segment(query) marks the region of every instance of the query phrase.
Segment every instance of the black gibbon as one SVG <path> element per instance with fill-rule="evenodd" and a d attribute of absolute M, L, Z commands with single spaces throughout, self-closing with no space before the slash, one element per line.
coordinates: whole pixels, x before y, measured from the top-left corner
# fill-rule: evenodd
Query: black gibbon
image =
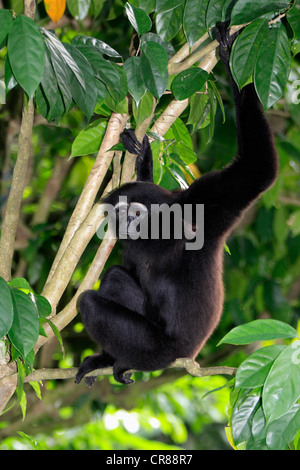
<path fill-rule="evenodd" d="M 127 197 L 128 205 L 139 202 L 150 211 L 151 205 L 195 205 L 204 204 L 204 246 L 198 250 L 186 250 L 186 237 L 165 239 L 123 239 L 123 266 L 113 266 L 106 271 L 98 291 L 91 290 L 84 292 L 80 300 L 80 308 L 83 324 L 93 340 L 103 347 L 103 353 L 87 357 L 80 366 L 75 380 L 78 384 L 84 376 L 95 369 L 112 366 L 115 380 L 124 384 L 133 383 L 128 370 L 152 371 L 166 367 L 177 358 L 187 357 L 195 358 L 218 324 L 222 313 L 223 301 L 222 271 L 224 242 L 246 208 L 275 181 L 278 169 L 278 161 L 271 131 L 252 83 L 247 85 L 239 92 L 229 70 L 229 54 L 232 42 L 226 27 L 222 23 L 216 30 L 216 36 L 220 44 L 220 56 L 230 76 L 236 109 L 238 152 L 233 162 L 221 170 L 209 172 L 198 179 L 186 190 L 171 192 L 153 183 L 152 174 L 152 154 L 147 136 L 140 145 L 133 131 L 125 131 L 122 136 L 125 147 L 132 153 L 137 154 L 137 181 L 126 184 L 109 194 L 103 202 L 114 205 L 118 219 L 121 211 L 120 196 Z M 95 377 L 86 377 L 86 383 L 91 386 Z"/>

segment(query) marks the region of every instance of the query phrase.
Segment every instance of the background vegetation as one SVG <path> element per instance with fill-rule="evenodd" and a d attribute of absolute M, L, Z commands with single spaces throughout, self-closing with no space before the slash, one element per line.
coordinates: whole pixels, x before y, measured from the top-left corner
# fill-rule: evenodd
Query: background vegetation
<path fill-rule="evenodd" d="M 300 136 L 299 132 L 300 116 L 300 3 L 286 1 L 261 1 L 157 0 L 101 0 L 32 2 L 16 0 L 0 2 L 0 99 L 1 240 L 0 245 L 0 410 L 0 449 L 38 448 L 45 449 L 298 449 L 300 433 L 299 310 L 300 286 Z M 110 265 L 121 262 L 121 246 L 110 239 L 99 240 L 96 232 L 103 218 L 97 201 L 103 193 L 134 177 L 134 157 L 122 154 L 122 146 L 114 147 L 125 124 L 130 122 L 140 137 L 147 131 L 153 140 L 155 182 L 169 189 L 184 188 L 196 177 L 230 162 L 236 153 L 234 109 L 230 86 L 222 64 L 218 63 L 217 44 L 213 36 L 214 24 L 229 20 L 235 31 L 248 24 L 235 43 L 231 64 L 235 79 L 240 87 L 252 79 L 274 131 L 280 162 L 280 173 L 277 182 L 247 213 L 228 241 L 224 254 L 226 299 L 221 323 L 197 359 L 203 369 L 182 360 L 176 367 L 153 373 L 135 373 L 135 384 L 128 388 L 115 383 L 108 370 L 102 371 L 96 385 L 89 391 L 83 384 L 75 386 L 73 378 L 81 359 L 96 349 L 85 333 L 76 310 L 76 299 L 83 290 L 99 286 L 98 278 Z"/>

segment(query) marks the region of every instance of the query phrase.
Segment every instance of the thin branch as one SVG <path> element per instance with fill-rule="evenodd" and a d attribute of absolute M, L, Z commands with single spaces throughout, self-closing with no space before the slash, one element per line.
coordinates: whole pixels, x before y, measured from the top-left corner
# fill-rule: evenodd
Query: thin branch
<path fill-rule="evenodd" d="M 74 210 L 54 261 L 44 288 L 43 295 L 49 291 L 49 284 L 69 244 L 77 230 L 88 215 L 93 205 L 99 189 L 103 181 L 108 169 L 114 155 L 114 151 L 107 151 L 119 142 L 119 136 L 128 118 L 126 114 L 111 113 L 107 128 L 94 164 L 92 168 L 77 204 Z"/>
<path fill-rule="evenodd" d="M 203 368 L 191 358 L 178 358 L 166 369 L 177 368 L 183 368 L 191 375 L 197 377 L 202 377 L 216 375 L 226 375 L 233 376 L 236 374 L 237 368 L 224 366 L 208 367 Z M 36 370 L 30 374 L 25 378 L 24 382 L 29 382 L 42 380 L 65 379 L 70 379 L 75 378 L 78 368 L 60 369 L 45 368 Z M 100 376 L 112 375 L 113 373 L 112 367 L 108 367 L 95 370 L 87 374 L 86 376 Z M 138 371 L 131 370 L 127 372 L 133 373 Z"/>

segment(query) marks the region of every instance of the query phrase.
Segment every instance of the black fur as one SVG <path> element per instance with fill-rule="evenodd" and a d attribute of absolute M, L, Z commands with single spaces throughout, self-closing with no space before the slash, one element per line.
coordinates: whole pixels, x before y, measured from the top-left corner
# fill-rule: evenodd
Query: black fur
<path fill-rule="evenodd" d="M 113 366 L 115 380 L 124 383 L 131 383 L 130 374 L 122 375 L 130 369 L 150 371 L 166 367 L 178 357 L 195 357 L 218 324 L 222 312 L 223 300 L 222 269 L 224 241 L 245 209 L 274 182 L 277 174 L 278 161 L 271 132 L 252 84 L 245 86 L 240 94 L 230 74 L 236 107 L 238 148 L 238 155 L 231 164 L 222 170 L 209 173 L 197 180 L 185 191 L 172 193 L 152 183 L 152 153 L 146 136 L 142 145 L 137 141 L 133 130 L 123 133 L 123 143 L 130 152 L 138 154 L 137 165 L 137 176 L 139 181 L 126 184 L 109 195 L 105 201 L 116 205 L 120 195 L 126 195 L 129 203 L 138 201 L 148 207 L 153 203 L 204 204 L 204 247 L 197 251 L 185 251 L 185 240 L 124 240 L 124 258 L 123 267 L 113 266 L 105 273 L 99 291 L 85 291 L 79 303 L 84 325 L 92 338 L 103 347 L 104 354 L 87 358 L 80 366 L 76 379 L 77 384 L 88 372 L 109 365 Z M 230 73 L 228 64 L 230 40 L 222 25 L 216 32 L 220 45 L 220 55 Z"/>

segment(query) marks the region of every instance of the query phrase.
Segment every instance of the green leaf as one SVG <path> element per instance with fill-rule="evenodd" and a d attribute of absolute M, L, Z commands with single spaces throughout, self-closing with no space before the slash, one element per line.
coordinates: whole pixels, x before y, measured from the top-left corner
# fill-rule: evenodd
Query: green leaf
<path fill-rule="evenodd" d="M 78 35 L 73 38 L 71 43 L 77 47 L 78 46 L 85 46 L 94 48 L 99 50 L 99 52 L 108 56 L 116 58 L 120 58 L 121 56 L 117 51 L 104 42 L 96 38 L 84 35 Z"/>
<path fill-rule="evenodd" d="M 12 287 L 23 290 L 27 293 L 29 292 L 33 292 L 33 290 L 30 285 L 28 281 L 25 278 L 17 277 L 8 282 L 9 286 Z"/>
<path fill-rule="evenodd" d="M 233 76 L 240 89 L 241 89 L 248 80 L 253 72 L 255 68 L 258 52 L 262 41 L 268 34 L 268 21 L 265 19 L 258 19 L 246 27 L 234 42 L 231 55 L 230 56 L 230 65 Z"/>
<path fill-rule="evenodd" d="M 140 101 L 146 92 L 146 88 L 143 82 L 142 76 L 141 69 L 140 57 L 130 57 L 125 61 L 124 65 L 124 69 L 127 75 L 128 89 L 130 93 L 134 99 L 137 105 L 138 105 Z"/>
<path fill-rule="evenodd" d="M 11 289 L 14 312 L 14 319 L 11 328 L 7 334 L 15 347 L 22 355 L 25 358 L 30 351 L 31 351 L 37 340 L 39 335 L 39 326 L 37 309 L 28 295 L 21 291 L 16 289 Z"/>
<path fill-rule="evenodd" d="M 90 7 L 91 1 L 92 0 L 67 0 L 67 4 L 71 14 L 77 20 L 83 20 L 87 15 Z"/>
<path fill-rule="evenodd" d="M 37 104 L 41 113 L 49 122 L 54 119 L 58 119 L 62 117 L 66 110 L 62 94 L 59 88 L 55 72 L 51 62 L 51 57 L 50 52 L 46 46 L 45 62 L 45 66 L 43 76 L 41 80 L 40 89 L 37 90 L 36 97 Z M 45 111 L 41 109 L 43 105 L 42 101 L 44 99 L 46 104 Z"/>
<path fill-rule="evenodd" d="M 183 71 L 176 76 L 172 83 L 171 88 L 177 100 L 183 100 L 193 95 L 195 92 L 200 90 L 208 79 L 208 74 L 206 71 L 199 68 L 194 68 L 194 67 Z"/>
<path fill-rule="evenodd" d="M 256 90 L 261 101 L 265 109 L 269 109 L 272 105 L 278 101 L 284 93 L 285 88 L 291 68 L 291 62 L 290 43 L 284 27 L 270 29 L 262 41 L 258 52 L 258 56 L 254 74 L 254 81 Z"/>
<path fill-rule="evenodd" d="M 226 0 L 210 0 L 207 7 L 206 14 L 206 24 L 207 28 L 211 28 L 211 27 L 216 25 L 217 23 L 222 21 L 222 17 L 223 7 Z"/>
<path fill-rule="evenodd" d="M 5 59 L 5 66 L 4 64 L 5 72 L 5 83 L 6 93 L 15 87 L 18 83 L 13 74 L 10 64 L 8 56 L 8 54 L 6 54 Z"/>
<path fill-rule="evenodd" d="M 51 305 L 47 299 L 44 296 L 40 295 L 34 295 L 34 297 L 33 301 L 35 304 L 38 311 L 38 314 L 40 318 L 45 318 L 51 315 L 52 309 Z"/>
<path fill-rule="evenodd" d="M 77 156 L 88 155 L 97 152 L 99 149 L 106 130 L 107 121 L 103 119 L 98 119 L 93 122 L 85 128 L 78 134 L 73 143 L 72 148 L 71 158 Z"/>
<path fill-rule="evenodd" d="M 157 14 L 156 19 L 156 29 L 158 34 L 163 40 L 168 41 L 174 38 L 179 31 L 182 26 L 183 4 L 181 4 L 173 9 Z M 171 2 L 175 4 L 177 2 Z"/>
<path fill-rule="evenodd" d="M 218 344 L 224 344 L 224 343 L 237 345 L 248 344 L 257 341 L 264 341 L 282 338 L 297 338 L 299 333 L 291 326 L 281 321 L 270 319 L 266 320 L 255 320 L 246 324 L 241 325 L 234 328 L 227 334 L 225 336 Z"/>
<path fill-rule="evenodd" d="M 31 100 L 41 80 L 43 74 L 45 62 L 45 48 L 43 39 L 39 28 L 34 21 L 23 15 L 19 15 L 13 23 L 8 36 L 8 54 L 10 63 L 14 76 Z"/>
<path fill-rule="evenodd" d="M 273 421 L 288 412 L 293 406 L 300 396 L 300 341 L 295 341 L 285 348 L 278 356 L 274 362 L 265 382 L 263 389 L 263 407 L 267 422 Z"/>
<path fill-rule="evenodd" d="M 139 35 L 146 33 L 150 30 L 152 26 L 152 22 L 150 18 L 146 12 L 143 9 L 134 7 L 127 2 L 126 2 L 125 6 L 125 10 L 128 18 L 131 24 L 135 30 L 138 34 Z"/>
<path fill-rule="evenodd" d="M 162 149 L 161 142 L 159 141 L 153 141 L 151 144 L 151 148 L 153 156 L 153 180 L 155 184 L 159 184 L 162 178 L 163 174 L 163 161 L 161 157 L 162 153 Z"/>
<path fill-rule="evenodd" d="M 4 41 L 6 37 L 10 30 L 13 20 L 13 16 L 11 12 L 12 11 L 1 9 L 0 12 L 0 44 Z"/>
<path fill-rule="evenodd" d="M 156 13 L 159 13 L 172 10 L 173 9 L 184 3 L 184 0 L 156 0 Z"/>
<path fill-rule="evenodd" d="M 266 440 L 269 450 L 286 450 L 289 443 L 294 439 L 300 428 L 300 405 L 296 404 L 286 413 L 279 418 L 275 420 L 268 426 Z"/>
<path fill-rule="evenodd" d="M 72 102 L 72 92 L 70 87 L 71 77 L 71 71 L 66 65 L 60 53 L 59 52 L 50 41 L 46 41 L 46 45 L 49 51 L 53 68 L 58 86 L 62 96 L 65 109 L 69 108 Z M 49 113 L 50 115 L 51 108 L 50 106 Z M 52 109 L 54 104 L 52 101 Z M 46 94 L 45 89 L 44 92 Z M 53 114 L 52 112 L 51 118 Z"/>
<path fill-rule="evenodd" d="M 254 388 L 259 387 L 263 385 L 275 359 L 286 346 L 280 345 L 272 345 L 260 349 L 256 351 L 252 354 L 242 363 L 238 369 L 236 376 L 236 387 L 241 388 Z"/>
<path fill-rule="evenodd" d="M 210 122 L 210 107 L 211 107 L 209 98 L 208 94 L 204 93 L 195 93 L 190 99 L 190 103 L 189 114 L 187 123 L 193 125 L 193 133 L 199 128 L 206 127 Z"/>
<path fill-rule="evenodd" d="M 158 35 L 151 32 L 150 32 L 141 36 L 140 40 L 141 46 L 142 48 L 145 42 L 155 42 L 161 45 L 165 50 L 168 55 L 169 58 L 173 56 L 175 52 L 175 50 L 171 43 L 165 41 Z"/>
<path fill-rule="evenodd" d="M 82 73 L 85 85 L 85 91 L 81 86 L 77 80 L 74 75 L 72 75 L 71 82 L 72 95 L 73 99 L 77 105 L 84 113 L 89 120 L 93 114 L 95 106 L 97 101 L 98 93 L 97 89 L 95 85 L 93 69 L 89 62 L 85 57 L 77 48 L 69 44 L 64 44 L 65 48 L 70 54 L 80 69 Z"/>
<path fill-rule="evenodd" d="M 250 22 L 266 14 L 271 12 L 275 12 L 289 8 L 289 0 L 269 0 L 265 1 L 257 0 L 238 0 L 235 5 L 232 11 L 231 18 L 231 25 L 238 25 Z"/>
<path fill-rule="evenodd" d="M 137 128 L 150 114 L 151 114 L 153 106 L 153 97 L 150 92 L 146 91 L 145 95 L 142 98 L 137 106 L 135 102 L 133 102 L 133 113 L 136 123 Z"/>
<path fill-rule="evenodd" d="M 150 63 L 144 53 L 141 57 L 141 70 L 144 83 L 148 90 L 158 99 L 162 96 L 166 89 L 168 84 L 168 70 L 166 69 L 162 75 L 157 68 Z"/>
<path fill-rule="evenodd" d="M 50 50 L 55 56 L 59 56 L 63 61 L 68 68 L 75 76 L 81 86 L 85 91 L 85 83 L 80 69 L 70 54 L 66 49 L 62 43 L 58 40 L 54 34 L 49 31 L 42 29 L 44 35 L 46 39 L 46 43 Z"/>
<path fill-rule="evenodd" d="M 171 163 L 168 167 L 167 169 L 175 180 L 179 185 L 182 190 L 184 190 L 188 188 L 189 186 L 186 181 L 185 178 L 184 174 L 181 169 L 177 164 Z"/>
<path fill-rule="evenodd" d="M 18 397 L 19 404 L 21 408 L 23 421 L 25 418 L 27 405 L 27 401 L 26 396 L 24 389 L 25 367 L 23 363 L 21 362 L 19 358 L 17 358 L 18 377 L 17 382 L 16 392 Z"/>
<path fill-rule="evenodd" d="M 206 33 L 207 28 L 206 27 L 205 16 L 209 0 L 186 0 L 183 17 L 183 24 L 184 32 L 190 47 L 192 47 L 197 40 Z"/>
<path fill-rule="evenodd" d="M 148 41 L 150 42 L 143 42 L 141 47 L 143 52 L 146 56 L 151 66 L 157 68 L 162 77 L 165 72 L 168 65 L 168 56 L 165 50 L 161 45 L 156 42 Z"/>
<path fill-rule="evenodd" d="M 287 14 L 286 17 L 293 30 L 294 35 L 294 39 L 300 39 L 300 5 L 298 5 L 294 4 L 293 8 L 290 9 Z"/>
<path fill-rule="evenodd" d="M 111 96 L 116 102 L 121 101 L 124 97 L 124 90 L 122 86 L 122 77 L 121 72 L 119 72 L 120 67 L 103 58 L 98 48 L 84 45 L 82 46 L 78 44 L 76 47 L 88 60 L 92 66 L 94 70 L 96 77 L 102 81 L 107 87 Z M 124 76 L 126 77 L 125 71 Z"/>
<path fill-rule="evenodd" d="M 0 339 L 6 335 L 10 329 L 13 321 L 13 306 L 10 288 L 8 286 L 5 280 L 0 276 Z"/>
<path fill-rule="evenodd" d="M 236 445 L 243 442 L 248 440 L 251 435 L 251 423 L 254 415 L 255 415 L 260 400 L 260 396 L 251 395 L 242 398 L 244 399 L 237 401 L 234 407 L 231 419 L 232 432 L 234 441 Z"/>

